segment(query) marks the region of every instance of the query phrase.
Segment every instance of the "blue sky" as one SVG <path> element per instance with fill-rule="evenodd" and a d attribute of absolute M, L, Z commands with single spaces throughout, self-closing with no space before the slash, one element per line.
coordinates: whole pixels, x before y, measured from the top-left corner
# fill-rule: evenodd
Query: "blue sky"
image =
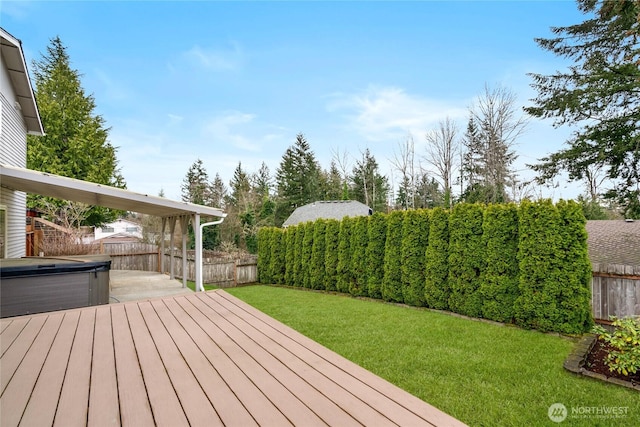
<path fill-rule="evenodd" d="M 181 183 L 190 165 L 200 157 L 212 179 L 218 172 L 227 185 L 239 160 L 247 172 L 256 172 L 264 160 L 274 175 L 285 149 L 295 141 L 296 133 L 304 133 L 322 166 L 328 168 L 334 152 L 349 153 L 351 164 L 368 147 L 391 182 L 391 160 L 409 133 L 414 137 L 417 158 L 427 154 L 424 134 L 447 117 L 457 121 L 462 135 L 473 100 L 484 91 L 484 86 L 509 88 L 518 98 L 517 109 L 529 104 L 534 95 L 527 72 L 547 74 L 571 64 L 537 47 L 533 38 L 550 36 L 550 27 L 579 23 L 585 19 L 572 1 L 528 1 L 296 2 L 140 1 L 105 2 L 3 1 L 0 5 L 0 26 L 22 41 L 27 60 L 37 59 L 57 34 L 67 47 L 74 68 L 80 71 L 85 92 L 96 97 L 97 111 L 111 128 L 109 140 L 117 148 L 120 168 L 130 190 L 155 195 L 163 188 L 166 197 L 179 199 Z M 532 119 L 515 149 L 519 156 L 515 166 L 524 180 L 534 176 L 524 165 L 560 148 L 571 130 L 553 128 L 550 122 Z M 535 196 L 572 198 L 583 192 L 580 185 L 561 182 L 557 189 L 534 189 Z"/>

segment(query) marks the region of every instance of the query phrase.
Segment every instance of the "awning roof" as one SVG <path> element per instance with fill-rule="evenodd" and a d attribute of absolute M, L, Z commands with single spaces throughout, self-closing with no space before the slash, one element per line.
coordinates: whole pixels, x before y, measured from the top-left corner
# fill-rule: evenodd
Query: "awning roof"
<path fill-rule="evenodd" d="M 196 214 L 223 218 L 227 215 L 220 209 L 143 194 L 108 186 L 37 171 L 0 164 L 0 185 L 9 189 L 93 205 L 163 217 L 178 216 L 188 214 Z"/>

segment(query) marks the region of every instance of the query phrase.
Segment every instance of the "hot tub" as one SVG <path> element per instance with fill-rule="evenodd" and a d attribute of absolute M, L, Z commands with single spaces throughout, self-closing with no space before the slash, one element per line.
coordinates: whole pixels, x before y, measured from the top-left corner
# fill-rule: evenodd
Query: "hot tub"
<path fill-rule="evenodd" d="M 96 305 L 109 304 L 109 273 L 111 262 L 109 256 L 101 255 L 97 256 L 41 257 L 31 257 L 16 259 L 0 259 L 0 318 Z"/>

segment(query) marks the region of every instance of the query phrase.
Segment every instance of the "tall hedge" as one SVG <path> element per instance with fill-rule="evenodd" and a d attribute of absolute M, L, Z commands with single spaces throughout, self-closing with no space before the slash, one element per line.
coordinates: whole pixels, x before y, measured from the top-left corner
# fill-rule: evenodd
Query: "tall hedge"
<path fill-rule="evenodd" d="M 402 287 L 403 299 L 406 304 L 417 306 L 425 306 L 424 288 L 425 284 L 425 269 L 426 251 L 428 243 L 429 229 L 429 215 L 427 210 L 422 209 L 418 210 L 409 210 L 404 213 L 401 248 L 402 264 Z"/>
<path fill-rule="evenodd" d="M 367 285 L 368 291 L 368 295 L 373 298 L 382 298 L 382 283 L 384 276 L 384 260 L 387 225 L 387 215 L 376 211 L 369 219 L 368 236 L 368 241 L 366 253 L 368 268 Z"/>
<path fill-rule="evenodd" d="M 341 220 L 339 235 L 338 248 L 337 273 L 337 289 L 339 292 L 348 293 L 352 278 L 351 263 L 351 241 L 352 227 L 354 223 L 353 219 L 349 217 L 346 217 Z"/>
<path fill-rule="evenodd" d="M 359 216 L 354 219 L 354 224 L 351 237 L 351 263 L 352 279 L 349 288 L 349 293 L 354 296 L 364 296 L 368 295 L 367 283 L 368 269 L 366 254 L 366 250 L 368 245 L 368 228 L 369 216 Z"/>
<path fill-rule="evenodd" d="M 304 235 L 305 231 L 303 224 L 298 224 L 295 226 L 294 257 L 293 281 L 292 285 L 299 287 L 303 285 L 303 279 L 302 260 L 303 256 L 302 252 Z"/>
<path fill-rule="evenodd" d="M 285 264 L 285 268 L 284 283 L 289 286 L 293 286 L 294 281 L 293 281 L 295 245 L 295 227 L 289 227 L 285 229 L 284 228 L 286 245 Z"/>
<path fill-rule="evenodd" d="M 425 302 L 428 307 L 446 311 L 449 307 L 449 298 L 451 293 L 448 280 L 449 268 L 449 211 L 437 206 L 430 211 L 429 232 L 429 239 L 426 251 L 425 262 Z"/>
<path fill-rule="evenodd" d="M 392 211 L 387 218 L 387 232 L 385 246 L 384 269 L 384 275 L 382 285 L 382 296 L 385 301 L 403 302 L 402 285 L 402 261 L 401 254 L 404 211 Z"/>
<path fill-rule="evenodd" d="M 574 201 L 566 201 L 562 200 L 557 203 L 557 208 L 561 217 L 562 255 L 564 262 L 564 267 L 561 271 L 561 281 L 563 285 L 559 303 L 560 317 L 557 331 L 564 333 L 577 334 L 589 331 L 593 325 L 593 321 L 591 309 L 591 293 L 590 284 L 592 273 L 591 264 L 588 256 L 586 222 L 581 205 Z"/>
<path fill-rule="evenodd" d="M 329 291 L 333 291 L 337 290 L 337 279 L 338 249 L 340 226 L 340 221 L 333 219 L 327 220 L 325 231 L 325 281 L 324 288 Z"/>
<path fill-rule="evenodd" d="M 518 210 L 515 204 L 489 205 L 485 210 L 483 224 L 483 245 L 486 249 L 486 268 L 483 275 L 480 290 L 482 298 L 482 317 L 501 322 L 509 323 L 513 322 L 514 303 L 519 294 L 518 283 L 518 275 L 519 271 L 517 258 L 518 246 Z"/>
<path fill-rule="evenodd" d="M 561 271 L 565 266 L 561 258 L 563 248 L 560 213 L 550 200 L 542 200 L 534 202 L 524 200 L 521 204 L 519 210 L 519 248 L 518 252 L 519 270 L 519 288 L 520 294 L 515 301 L 514 314 L 516 324 L 522 327 L 537 329 L 543 331 L 553 331 L 561 321 L 559 302 L 564 284 L 562 282 L 564 275 Z"/>
<path fill-rule="evenodd" d="M 472 317 L 480 317 L 482 313 L 482 299 L 479 291 L 481 280 L 481 275 L 485 266 L 485 251 L 482 238 L 483 208 L 480 204 L 461 203 L 454 206 L 450 218 L 449 271 L 449 283 L 451 287 L 451 294 L 449 298 L 449 306 L 452 311 Z"/>
<path fill-rule="evenodd" d="M 271 245 L 270 237 L 271 237 L 271 227 L 263 227 L 258 230 L 258 234 L 257 238 L 258 242 L 258 258 L 257 262 L 258 278 L 259 282 L 263 284 L 273 283 L 270 276 L 270 267 Z"/>
<path fill-rule="evenodd" d="M 286 246 L 285 237 L 283 230 L 272 226 L 270 236 L 271 249 L 270 260 L 270 267 L 269 269 L 272 283 L 279 284 L 284 284 Z"/>
<path fill-rule="evenodd" d="M 326 221 L 322 219 L 319 219 L 314 222 L 310 274 L 310 287 L 313 289 L 325 289 L 325 249 L 326 241 L 325 237 Z"/>
<path fill-rule="evenodd" d="M 307 288 L 311 288 L 311 273 L 312 255 L 312 251 L 314 235 L 314 222 L 308 221 L 303 224 L 304 234 L 302 245 L 302 270 L 302 283 L 301 281 L 302 286 Z"/>

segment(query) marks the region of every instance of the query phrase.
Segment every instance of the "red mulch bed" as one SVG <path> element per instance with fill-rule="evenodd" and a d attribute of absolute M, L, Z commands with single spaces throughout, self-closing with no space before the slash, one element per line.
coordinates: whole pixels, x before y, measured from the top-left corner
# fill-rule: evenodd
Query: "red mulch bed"
<path fill-rule="evenodd" d="M 610 349 L 609 344 L 598 339 L 587 356 L 584 366 L 585 369 L 595 373 L 601 374 L 608 377 L 612 377 L 631 382 L 634 386 L 640 384 L 640 371 L 627 376 L 620 374 L 615 371 L 610 371 L 608 366 L 604 362 L 605 359 Z"/>

